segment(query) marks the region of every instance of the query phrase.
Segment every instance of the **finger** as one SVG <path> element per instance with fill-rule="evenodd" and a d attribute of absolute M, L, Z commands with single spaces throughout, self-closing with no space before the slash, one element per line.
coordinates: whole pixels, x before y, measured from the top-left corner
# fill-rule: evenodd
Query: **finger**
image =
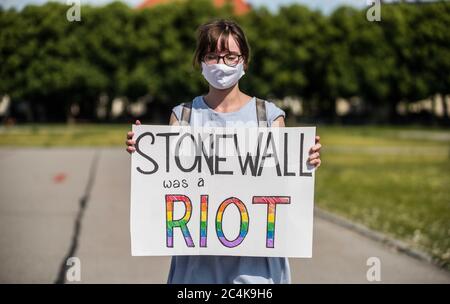
<path fill-rule="evenodd" d="M 127 139 L 132 139 L 134 135 L 134 132 L 131 131 L 127 133 Z"/>
<path fill-rule="evenodd" d="M 315 166 L 316 169 L 321 166 L 321 161 L 322 160 L 318 159 L 318 162 Z"/>
<path fill-rule="evenodd" d="M 317 144 L 312 147 L 311 148 L 309 152 L 310 154 L 315 152 L 319 152 L 322 146 L 319 142 L 318 144 Z"/>
<path fill-rule="evenodd" d="M 318 167 L 321 163 L 321 160 L 319 159 L 315 159 L 308 162 L 311 163 L 309 164 L 316 166 L 314 167 Z"/>
<path fill-rule="evenodd" d="M 131 140 L 127 140 L 126 142 L 126 145 L 130 146 L 135 145 L 135 141 L 130 139 Z"/>
<path fill-rule="evenodd" d="M 135 148 L 131 146 L 128 146 L 126 150 L 128 151 L 126 152 L 133 153 L 135 150 Z"/>
<path fill-rule="evenodd" d="M 316 136 L 315 139 L 316 144 L 320 142 L 320 136 Z"/>
<path fill-rule="evenodd" d="M 138 120 L 136 120 L 135 124 L 137 125 L 141 125 L 141 122 Z"/>
<path fill-rule="evenodd" d="M 317 151 L 316 153 L 311 154 L 308 159 L 311 161 L 315 159 L 318 159 L 320 155 Z"/>

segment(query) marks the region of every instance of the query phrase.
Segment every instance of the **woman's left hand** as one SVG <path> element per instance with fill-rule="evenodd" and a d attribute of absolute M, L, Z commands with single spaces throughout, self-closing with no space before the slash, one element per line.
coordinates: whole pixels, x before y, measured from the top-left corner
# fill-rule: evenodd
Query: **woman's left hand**
<path fill-rule="evenodd" d="M 320 136 L 316 136 L 315 139 L 315 145 L 312 147 L 311 148 L 309 152 L 308 163 L 312 165 L 317 169 L 321 164 L 320 153 L 321 146 L 320 141 Z"/>

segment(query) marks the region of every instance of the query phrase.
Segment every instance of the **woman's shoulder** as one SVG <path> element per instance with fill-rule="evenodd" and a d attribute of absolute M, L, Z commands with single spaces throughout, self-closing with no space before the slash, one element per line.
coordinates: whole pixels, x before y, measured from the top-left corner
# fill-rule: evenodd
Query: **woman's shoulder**
<path fill-rule="evenodd" d="M 266 113 L 267 119 L 270 125 L 272 122 L 281 116 L 281 117 L 285 118 L 286 116 L 285 111 L 283 110 L 273 102 L 269 100 L 262 99 L 265 103 Z"/>
<path fill-rule="evenodd" d="M 203 96 L 196 96 L 193 100 L 189 101 L 182 102 L 172 108 L 172 113 L 176 116 L 177 120 L 180 120 L 181 115 L 183 107 L 188 106 L 188 107 L 197 108 L 199 107 L 199 103 L 198 100 Z"/>

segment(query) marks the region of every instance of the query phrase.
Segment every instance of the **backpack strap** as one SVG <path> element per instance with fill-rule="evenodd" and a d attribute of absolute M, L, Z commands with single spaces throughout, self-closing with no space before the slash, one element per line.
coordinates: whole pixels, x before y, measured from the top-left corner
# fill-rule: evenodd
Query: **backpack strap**
<path fill-rule="evenodd" d="M 267 119 L 266 108 L 265 101 L 258 98 L 256 98 L 256 107 L 257 117 L 258 127 L 268 127 L 269 125 Z"/>
<path fill-rule="evenodd" d="M 180 121 L 180 125 L 185 126 L 189 126 L 190 124 L 191 113 L 192 107 L 192 102 L 186 102 L 188 103 L 183 103 L 182 107 L 182 111 Z"/>

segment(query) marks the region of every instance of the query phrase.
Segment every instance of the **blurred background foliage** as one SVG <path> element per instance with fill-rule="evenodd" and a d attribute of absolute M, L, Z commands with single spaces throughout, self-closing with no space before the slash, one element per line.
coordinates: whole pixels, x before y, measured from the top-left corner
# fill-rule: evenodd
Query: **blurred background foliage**
<path fill-rule="evenodd" d="M 201 24 L 213 18 L 230 18 L 239 22 L 248 36 L 252 52 L 250 66 L 246 76 L 241 80 L 241 89 L 251 95 L 278 101 L 286 110 L 291 121 L 335 123 L 409 123 L 448 124 L 448 97 L 450 85 L 450 2 L 436 2 L 429 4 L 382 4 L 382 22 L 367 22 L 366 11 L 348 7 L 340 7 L 329 16 L 300 5 L 285 6 L 275 13 L 263 8 L 254 8 L 244 16 L 233 16 L 231 7 L 215 8 L 209 0 L 194 0 L 157 6 L 150 9 L 135 9 L 117 1 L 103 7 L 81 6 L 81 22 L 68 22 L 66 18 L 67 5 L 54 3 L 37 6 L 30 5 L 19 11 L 0 9 L 0 96 L 9 96 L 12 105 L 8 117 L 27 122 L 51 122 L 80 121 L 99 122 L 130 121 L 137 117 L 153 123 L 166 123 L 172 106 L 206 92 L 208 88 L 199 71 L 192 68 L 192 58 L 195 47 L 195 30 Z M 399 104 L 407 105 L 429 98 L 433 109 L 438 106 L 442 109 L 440 117 L 431 112 L 399 112 Z M 337 99 L 357 100 L 358 110 L 338 116 Z M 301 113 L 292 110 L 281 101 L 288 97 L 301 102 Z M 117 97 L 124 102 L 114 105 Z"/>

